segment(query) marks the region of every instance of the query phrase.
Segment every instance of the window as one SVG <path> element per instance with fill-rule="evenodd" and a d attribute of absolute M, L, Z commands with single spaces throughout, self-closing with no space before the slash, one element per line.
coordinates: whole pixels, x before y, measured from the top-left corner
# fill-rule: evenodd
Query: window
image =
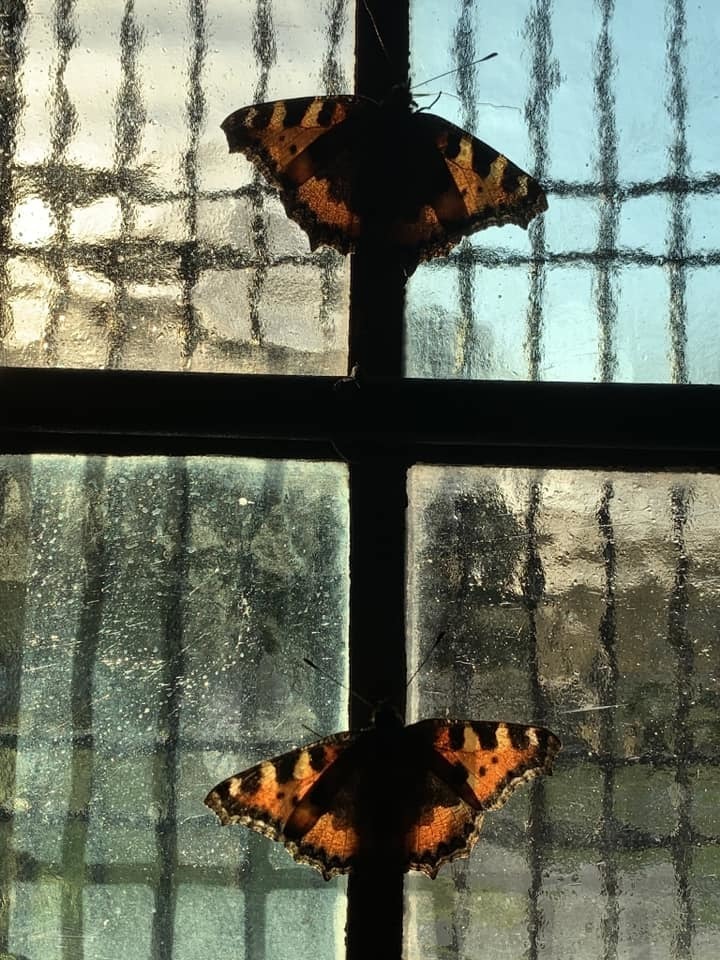
<path fill-rule="evenodd" d="M 365 4 L 304 4 L 276 2 L 87 3 L 15 1 L 3 16 L 0 278 L 2 363 L 0 738 L 0 954 L 191 958 L 218 949 L 251 959 L 343 956 L 346 907 L 351 920 L 348 957 L 372 955 L 409 958 L 645 956 L 692 960 L 715 956 L 720 940 L 717 876 L 718 646 L 717 642 L 718 346 L 713 306 L 717 265 L 715 126 L 717 18 L 710 3 L 584 4 L 561 2 Z M 438 878 L 325 881 L 269 841 L 241 828 L 221 830 L 201 799 L 223 776 L 309 739 L 368 722 L 368 709 L 301 663 L 307 655 L 372 701 L 388 695 L 409 714 L 543 721 L 565 741 L 553 777 L 521 790 L 487 820 L 472 858 L 444 867 Z M 229 158 L 218 124 L 232 109 L 257 100 L 351 89 L 379 97 L 399 77 L 408 43 L 414 82 L 460 66 L 434 110 L 474 130 L 547 183 L 551 210 L 530 228 L 482 232 L 416 272 L 407 285 L 394 265 L 310 248 L 273 193 L 241 158 Z M 406 681 L 443 630 L 445 637 L 407 690 Z M 360 363 L 360 382 L 342 380 L 349 359 Z M 501 57 L 482 67 L 471 62 L 494 48 Z"/>

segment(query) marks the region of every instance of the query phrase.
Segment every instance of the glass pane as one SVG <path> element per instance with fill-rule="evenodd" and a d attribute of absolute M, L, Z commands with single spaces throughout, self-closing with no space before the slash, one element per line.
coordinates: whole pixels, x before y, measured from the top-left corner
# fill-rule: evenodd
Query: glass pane
<path fill-rule="evenodd" d="M 352 76 L 353 31 L 350 7 L 316 3 L 299 9 L 289 0 L 268 3 L 227 0 L 86 0 L 82 3 L 40 0 L 5 4 L 3 16 L 3 119 L 0 144 L 0 363 L 12 365 L 321 374 L 346 373 L 348 261 L 324 249 L 311 256 L 305 234 L 285 214 L 277 198 L 242 157 L 230 156 L 220 123 L 232 110 L 260 100 L 349 90 Z"/>
<path fill-rule="evenodd" d="M 476 955 L 479 943 L 486 958 L 622 957 L 709 960 L 720 952 L 720 817 L 716 801 L 720 755 L 720 613 L 718 545 L 720 538 L 720 477 L 708 475 L 603 473 L 489 468 L 416 467 L 410 477 L 409 598 L 410 664 L 420 662 L 438 634 L 445 635 L 409 690 L 411 716 L 521 721 L 544 724 L 564 741 L 553 776 L 521 786 L 501 810 L 488 813 L 473 856 L 444 867 L 435 882 L 413 875 L 409 881 L 408 960 L 453 960 Z"/>
<path fill-rule="evenodd" d="M 492 227 L 463 242 L 448 259 L 423 264 L 409 281 L 406 312 L 407 340 L 406 368 L 409 376 L 482 379 L 720 383 L 720 329 L 716 321 L 720 239 L 720 183 L 717 176 L 718 134 L 714 105 L 720 95 L 717 4 L 713 0 L 628 3 L 512 0 L 501 4 L 448 3 L 444 0 L 412 0 L 412 72 L 415 83 L 459 67 L 460 71 L 418 90 L 446 91 L 432 110 L 469 130 L 540 179 L 548 193 L 549 210 L 524 230 L 516 226 Z M 473 66 L 472 60 L 498 50 L 498 59 Z"/>
<path fill-rule="evenodd" d="M 0 460 L 2 633 L 0 645 L 0 951 L 36 958 L 167 957 L 334 958 L 342 935 L 345 888 L 294 862 L 283 848 L 241 827 L 223 829 L 202 800 L 220 779 L 288 748 L 309 729 L 320 736 L 344 726 L 345 694 L 302 663 L 302 656 L 313 657 L 340 678 L 347 673 L 348 531 L 346 469 L 336 464 L 222 459 L 34 457 Z"/>

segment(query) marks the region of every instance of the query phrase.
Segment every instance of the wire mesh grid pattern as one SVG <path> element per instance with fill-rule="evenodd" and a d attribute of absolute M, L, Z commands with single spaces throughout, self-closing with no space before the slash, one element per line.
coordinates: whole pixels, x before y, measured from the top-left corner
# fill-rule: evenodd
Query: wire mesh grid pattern
<path fill-rule="evenodd" d="M 335 467 L 151 459 L 125 463 L 102 458 L 5 458 L 2 464 L 4 608 L 8 630 L 0 653 L 3 677 L 1 799 L 0 950 L 34 957 L 99 957 L 121 948 L 126 956 L 193 957 L 212 946 L 225 946 L 237 956 L 308 956 L 334 933 L 333 905 L 338 888 L 312 893 L 324 883 L 313 874 L 310 883 L 289 859 L 276 865 L 268 845 L 253 837 L 227 835 L 202 805 L 203 796 L 256 730 L 254 749 L 271 754 L 289 745 L 277 735 L 277 697 L 281 697 L 290 735 L 298 692 L 271 693 L 266 632 L 284 609 L 302 634 L 342 635 L 344 619 L 342 471 Z M 280 907 L 268 905 L 284 890 L 282 912 L 304 914 L 301 936 L 315 924 L 319 935 L 293 953 L 293 941 L 269 943 Z M 294 722 L 336 728 L 339 704 L 316 699 Z M 244 519 L 228 526 L 223 517 L 240 492 L 249 500 Z M 342 649 L 329 646 L 322 659 L 342 672 Z M 212 553 L 226 557 L 223 576 L 207 562 Z M 306 525 L 301 487 L 313 488 L 305 503 L 316 518 Z M 293 583 L 277 572 L 278 562 L 294 566 Z M 307 592 L 315 597 L 311 609 L 297 602 Z M 304 670 L 298 687 L 318 682 Z M 224 594 L 231 580 L 235 599 L 227 605 Z M 250 626 L 264 603 L 263 625 Z M 283 495 L 294 500 L 289 512 L 282 504 Z M 219 522 L 225 543 L 215 540 Z"/>
<path fill-rule="evenodd" d="M 2 708 L 0 949 L 35 958 L 103 956 L 120 943 L 128 956 L 191 957 L 212 944 L 249 958 L 333 955 L 342 947 L 343 884 L 291 863 L 285 850 L 240 828 L 222 831 L 200 801 L 211 784 L 253 761 L 286 750 L 310 726 L 317 735 L 338 729 L 342 707 L 315 678 L 301 675 L 255 635 L 291 621 L 295 636 L 326 638 L 327 622 L 342 633 L 342 538 L 335 546 L 337 478 L 280 526 L 280 514 L 264 506 L 250 520 L 227 522 L 227 508 L 242 490 L 250 500 L 284 482 L 294 498 L 308 478 L 273 468 L 219 467 L 155 459 L 121 467 L 103 460 L 13 459 L 3 469 L 3 584 Z M 422 714 L 543 721 L 565 740 L 554 777 L 515 794 L 502 813 L 489 814 L 472 859 L 446 867 L 435 881 L 417 877 L 408 887 L 408 955 L 434 957 L 493 956 L 664 957 L 700 960 L 715 955 L 720 937 L 720 905 L 714 883 L 720 837 L 714 800 L 718 769 L 716 603 L 718 585 L 712 557 L 718 492 L 716 478 L 658 475 L 536 477 L 486 470 L 480 491 L 494 475 L 506 496 L 481 503 L 483 529 L 472 526 L 478 501 L 440 488 L 435 508 L 460 517 L 455 542 L 411 481 L 411 508 L 426 525 L 439 579 L 427 583 L 429 564 L 410 548 L 419 572 L 411 598 L 430 605 L 414 629 L 429 638 L 442 622 L 452 636 L 418 678 Z M 571 484 L 598 495 L 569 539 L 557 511 Z M 293 529 L 288 556 L 296 555 L 294 600 L 276 574 L 276 541 Z M 309 653 L 342 673 L 342 643 L 331 650 L 325 641 Z M 574 565 L 587 571 L 580 585 L 558 577 Z M 203 503 L 221 475 L 224 491 L 209 510 Z M 249 626 L 248 611 L 265 600 L 264 613 Z M 308 557 L 301 547 L 316 540 L 327 545 Z M 449 585 L 442 604 L 433 602 L 437 583 Z M 577 922 L 582 910 L 595 919 L 590 926 Z"/>
<path fill-rule="evenodd" d="M 157 739 L 142 748 L 152 765 L 151 792 L 156 815 L 136 814 L 142 831 L 155 836 L 150 854 L 134 862 L 92 855 L 92 778 L 96 755 L 91 698 L 106 556 L 100 515 L 93 512 L 92 486 L 103 481 L 89 469 L 82 609 L 75 645 L 57 687 L 71 692 L 71 761 L 61 754 L 52 770 L 63 778 L 69 770 L 67 813 L 49 820 L 62 838 L 58 854 L 15 852 L 18 811 L 7 802 L 15 793 L 20 691 L 29 687 L 34 673 L 21 658 L 17 636 L 28 608 L 25 593 L 9 578 L 3 692 L 4 802 L 0 804 L 0 946 L 17 947 L 18 902 L 50 921 L 22 943 L 29 955 L 92 956 L 88 934 L 105 923 L 143 956 L 196 956 L 203 932 L 183 925 L 194 908 L 193 884 L 203 905 L 210 887 L 222 910 L 237 912 L 239 891 L 228 887 L 228 876 L 242 882 L 242 917 L 232 928 L 234 955 L 280 957 L 268 889 L 303 898 L 309 888 L 315 896 L 297 911 L 305 920 L 335 893 L 311 874 L 309 881 L 267 843 L 251 837 L 252 855 L 228 840 L 242 865 L 229 870 L 184 859 L 182 774 L 186 747 L 229 755 L 232 738 L 210 737 L 194 744 L 184 742 L 179 724 L 183 677 L 189 672 L 183 630 L 188 593 L 188 491 L 181 467 L 174 482 L 176 527 L 166 559 L 170 585 L 162 613 L 162 684 L 167 696 L 158 700 Z M 146 362 L 147 341 L 133 344 L 131 315 L 138 281 L 163 284 L 171 277 L 174 328 L 179 334 L 173 364 L 197 369 L 208 337 L 194 299 L 206 271 L 248 268 L 249 344 L 262 344 L 269 272 L 282 261 L 297 269 L 297 254 L 272 256 L 265 222 L 255 217 L 251 250 L 197 242 L 197 226 L 205 201 L 249 199 L 255 213 L 273 198 L 259 180 L 242 189 L 207 191 L 201 183 L 198 140 L 203 120 L 202 71 L 206 56 L 207 6 L 190 4 L 192 34 L 183 192 L 166 192 L 125 172 L 138 150 L 144 110 L 137 69 L 137 7 L 128 1 L 123 13 L 115 165 L 89 174 L 72 166 L 73 110 L 65 79 L 71 52 L 79 45 L 72 29 L 77 5 L 59 2 L 53 9 L 57 50 L 50 162 L 24 167 L 10 161 L 24 104 L 20 84 L 28 9 L 22 3 L 10 10 L 2 115 L 16 120 L 1 129 L 0 196 L 11 200 L 0 217 L 5 256 L 0 274 L 3 332 L 9 335 L 17 318 L 9 308 L 18 286 L 9 261 L 19 254 L 41 264 L 52 282 L 41 338 L 43 363 L 65 361 L 62 331 L 72 294 L 71 277 L 77 263 L 109 280 L 110 300 L 92 314 L 99 365 L 130 366 Z M 711 815 L 699 827 L 693 813 L 702 779 L 713 790 L 718 744 L 695 742 L 692 685 L 698 662 L 688 622 L 688 595 L 693 573 L 684 542 L 691 495 L 679 485 L 670 496 L 675 564 L 667 631 L 675 680 L 675 714 L 679 738 L 673 750 L 647 750 L 631 758 L 619 756 L 613 710 L 621 677 L 617 630 L 617 549 L 613 521 L 613 483 L 604 486 L 596 522 L 604 542 L 605 610 L 599 630 L 602 654 L 597 672 L 599 742 L 589 758 L 577 746 L 567 745 L 557 780 L 533 787 L 530 809 L 526 939 L 521 944 L 531 957 L 556 955 L 547 920 L 563 878 L 553 872 L 559 851 L 590 847 L 600 855 L 602 926 L 593 957 L 658 956 L 657 947 L 630 953 L 623 929 L 622 852 L 660 850 L 670 855 L 678 912 L 667 956 L 702 958 L 716 955 L 716 921 L 706 902 L 698 919 L 700 862 L 711 876 L 719 837 Z M 595 305 L 601 324 L 601 378 L 616 378 L 617 271 L 624 263 L 664 269 L 671 282 L 672 380 L 692 380 L 686 348 L 688 337 L 687 272 L 716 266 L 716 254 L 687 252 L 687 210 L 691 198 L 717 192 L 716 178 L 689 176 L 685 148 L 685 175 L 609 189 L 602 194 L 602 241 L 595 252 L 553 253 L 538 223 L 529 254 L 490 253 L 483 246 L 465 245 L 450 263 L 463 317 L 459 368 L 461 375 L 476 375 L 477 270 L 502 263 L 529 271 L 526 356 L 531 377 L 541 375 L 543 330 L 548 321 L 547 278 L 554 264 L 582 262 L 596 270 Z M 665 833 L 626 825 L 617 814 L 618 782 L 625 772 L 650 767 L 672 772 L 678 818 Z M 677 257 L 614 248 L 622 201 L 654 194 L 671 196 Z M 526 560 L 521 589 L 529 628 L 530 708 L 540 716 L 547 711 L 547 695 L 541 681 L 536 623 L 541 618 L 544 575 L 536 527 L 541 491 L 537 485 L 529 499 L 525 526 Z M 603 782 L 600 827 L 591 845 L 575 823 L 556 824 L 563 770 L 596 766 Z M 549 44 L 559 3 L 534 4 L 535 77 L 543 79 L 528 118 L 540 175 L 547 151 L 547 97 L 553 70 Z M 113 193 L 120 197 L 120 234 L 113 242 L 77 243 L 71 221 L 79 182 L 94 203 Z M 18 244 L 13 214 L 24 182 L 45 199 L 55 228 L 49 243 Z M 139 202 L 160 205 L 182 200 L 188 240 L 135 239 Z M 460 866 L 451 879 L 457 894 L 443 956 L 473 955 L 471 886 Z M 321 327 L 338 302 L 339 258 L 323 252 L 308 257 L 320 294 L 317 316 Z M 256 61 L 264 67 L 256 98 L 268 97 L 267 76 L 276 56 L 270 3 L 254 4 Z M 341 350 L 332 347 L 320 366 L 276 350 L 272 370 L 328 372 L 344 366 Z M 684 106 L 680 52 L 683 46 L 684 4 L 669 3 L 671 48 L 675 49 L 677 111 Z M 612 91 L 600 92 L 606 186 L 613 182 Z M 248 369 L 246 347 L 213 341 L 223 360 L 210 362 L 212 369 Z M 550 179 L 552 197 L 597 197 L 596 186 Z M 113 927 L 113 900 L 102 892 L 116 888 L 133 908 L 132 924 Z M 612 4 L 600 4 L 605 32 L 597 63 L 612 62 Z M 57 899 L 30 900 L 58 871 L 64 879 Z M 328 34 L 339 36 L 344 7 L 332 6 Z M 327 88 L 340 83 L 337 62 L 328 54 Z M 257 739 L 258 756 L 280 749 L 270 736 Z M 524 851 L 526 839 L 498 828 L 500 838 Z M 328 946 L 339 941 L 332 923 L 322 934 Z M 213 938 L 205 950 L 221 949 Z"/>
<path fill-rule="evenodd" d="M 720 938 L 720 904 L 713 888 L 720 837 L 718 817 L 710 811 L 719 757 L 715 715 L 718 693 L 714 614 L 705 602 L 703 583 L 715 580 L 710 543 L 696 526 L 714 498 L 713 487 L 684 476 L 660 478 L 654 495 L 651 475 L 555 478 L 519 471 L 516 481 L 523 492 L 505 517 L 513 482 L 501 471 L 458 471 L 454 480 L 451 469 L 432 468 L 410 484 L 417 523 L 442 531 L 442 537 L 411 547 L 411 604 L 417 604 L 415 636 L 448 629 L 451 669 L 428 670 L 415 711 L 427 716 L 449 709 L 453 715 L 513 716 L 527 722 L 544 722 L 565 740 L 553 779 L 533 782 L 528 807 L 497 826 L 489 814 L 474 862 L 452 865 L 449 891 L 419 882 L 411 942 L 418 956 L 645 957 L 697 958 L 713 956 Z M 507 552 L 518 591 L 503 589 L 503 562 L 496 557 Z M 445 547 L 452 527 L 475 546 Z M 585 570 L 583 580 L 562 576 L 564 565 Z M 659 574 L 663 584 L 660 604 L 650 585 Z M 652 547 L 643 544 L 639 525 L 647 521 Z M 653 557 L 662 557 L 663 573 L 652 569 Z M 497 483 L 508 499 L 487 493 Z M 594 631 L 584 652 L 580 634 Z M 566 482 L 581 487 L 575 501 Z M 557 489 L 572 502 L 558 505 Z M 594 518 L 587 501 L 596 493 Z M 564 579 L 567 597 L 557 589 Z"/>
<path fill-rule="evenodd" d="M 2 192 L 2 328 L 4 363 L 13 364 L 304 373 L 344 373 L 347 319 L 346 264 L 330 250 L 311 255 L 299 236 L 278 235 L 275 193 L 257 175 L 246 186 L 208 188 L 210 181 L 233 181 L 217 173 L 217 160 L 227 152 L 219 124 L 228 108 L 217 74 L 247 57 L 254 60 L 257 79 L 249 100 L 267 99 L 269 77 L 278 60 L 278 41 L 287 38 L 275 23 L 288 15 L 283 5 L 261 1 L 238 12 L 223 2 L 153 5 L 127 3 L 89 8 L 69 0 L 30 6 L 20 1 L 6 6 L 3 21 L 5 67 L 0 188 Z M 348 4 L 342 0 L 319 9 L 323 53 L 320 79 L 329 91 L 347 87 L 342 60 L 347 44 Z M 109 87 L 116 80 L 116 95 L 96 101 L 91 71 L 96 64 Z M 215 46 L 222 28 L 237 35 L 236 58 Z M 40 99 L 47 60 L 52 64 L 47 105 Z M 246 72 L 228 76 L 229 89 L 248 83 Z M 106 23 L 106 35 L 94 36 L 96 18 Z M 96 51 L 82 51 L 86 42 L 97 42 Z M 177 74 L 168 80 L 165 58 Z M 108 48 L 108 30 L 119 48 Z M 239 232 L 226 227 L 239 217 Z M 306 29 L 303 42 L 317 39 Z M 240 177 L 227 157 L 227 170 Z"/>
<path fill-rule="evenodd" d="M 104 151 L 78 133 L 95 106 L 78 80 L 83 42 L 94 41 L 87 10 L 71 1 L 31 6 L 17 0 L 4 8 L 3 150 L 0 154 L 2 335 L 5 363 L 302 373 L 343 373 L 347 306 L 347 263 L 326 248 L 311 255 L 301 233 L 285 220 L 273 191 L 256 175 L 239 187 L 237 160 L 224 158 L 225 175 L 218 173 L 225 145 L 217 124 L 237 99 L 228 100 L 216 76 L 234 62 L 231 55 L 214 56 L 219 35 L 236 30 L 239 58 L 252 64 L 256 80 L 246 99 L 349 90 L 350 7 L 340 0 L 311 12 L 321 24 L 302 41 L 313 45 L 311 76 L 300 79 L 283 54 L 288 42 L 285 6 L 259 0 L 242 8 L 244 19 L 232 20 L 221 0 L 151 11 L 127 1 L 117 28 L 117 50 L 100 49 L 108 85 L 116 80 L 116 95 L 107 102 Z M 533 171 L 548 187 L 551 210 L 531 227 L 529 244 L 497 231 L 462 245 L 449 261 L 422 268 L 409 288 L 408 372 L 426 376 L 717 382 L 715 328 L 709 311 L 719 258 L 716 230 L 707 212 L 717 200 L 720 177 L 710 166 L 714 134 L 700 122 L 719 82 L 709 60 L 699 88 L 698 74 L 712 44 L 712 9 L 672 0 L 636 12 L 654 23 L 642 45 L 628 45 L 633 25 L 613 0 L 585 4 L 592 76 L 592 110 L 577 119 L 596 140 L 564 166 L 568 132 L 555 129 L 566 120 L 562 85 L 568 71 L 578 80 L 571 42 L 579 7 L 547 0 L 484 10 L 468 0 L 453 12 L 423 13 L 432 3 L 416 3 L 412 16 L 423 25 L 434 16 L 448 36 L 464 126 L 485 135 L 477 89 L 498 84 L 502 77 L 479 84 L 475 59 L 486 39 L 511 35 L 529 66 L 523 120 L 508 129 L 528 129 Z M 632 70 L 648 56 L 663 70 L 665 120 L 656 148 L 668 161 L 648 155 L 647 171 L 666 166 L 663 176 L 642 176 L 630 120 L 618 121 L 618 102 L 636 83 Z M 155 28 L 183 50 L 172 67 L 184 80 L 156 110 L 152 82 L 168 53 L 149 42 Z M 52 51 L 47 105 L 33 88 L 40 58 L 47 70 L 46 42 Z M 415 31 L 417 74 L 435 34 Z M 249 86 L 234 70 L 227 87 Z M 705 136 L 708 154 L 692 161 Z M 515 63 L 503 63 L 503 72 L 518 73 Z M 637 206 L 658 200 L 663 209 Z M 178 15 L 188 28 L 177 34 Z M 590 164 L 596 175 L 581 179 Z M 689 92 L 688 63 L 695 87 Z"/>
<path fill-rule="evenodd" d="M 683 0 L 627 6 L 609 0 L 577 5 L 543 0 L 518 7 L 480 8 L 470 0 L 460 4 L 456 24 L 446 32 L 458 72 L 459 122 L 486 137 L 479 118 L 478 89 L 494 84 L 480 81 L 474 61 L 495 38 L 501 19 L 510 19 L 509 35 L 523 35 L 522 55 L 529 61 L 528 89 L 523 112 L 534 162 L 529 169 L 546 187 L 551 209 L 529 226 L 529 241 L 495 235 L 469 239 L 449 258 L 455 269 L 447 274 L 440 262 L 411 280 L 409 290 L 409 369 L 412 375 L 472 378 L 687 382 L 718 382 L 718 345 L 713 339 L 714 317 L 702 304 L 717 289 L 718 237 L 705 223 L 720 188 L 712 130 L 698 122 L 697 113 L 718 84 L 712 70 L 704 71 L 704 41 L 716 31 L 715 11 L 702 5 L 689 11 Z M 437 38 L 417 35 L 421 54 L 430 57 Z M 647 58 L 658 71 L 653 91 L 643 79 Z M 690 123 L 688 64 L 691 68 L 696 111 Z M 658 125 L 649 138 L 643 111 Z M 520 87 L 516 84 L 507 97 L 519 97 Z M 486 105 L 483 120 L 494 120 Z"/>

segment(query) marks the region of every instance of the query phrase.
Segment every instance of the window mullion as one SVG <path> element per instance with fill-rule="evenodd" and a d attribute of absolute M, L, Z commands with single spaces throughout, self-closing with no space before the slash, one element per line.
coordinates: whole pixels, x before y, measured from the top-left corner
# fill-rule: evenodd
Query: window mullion
<path fill-rule="evenodd" d="M 352 688 L 371 703 L 386 698 L 404 713 L 406 668 L 405 635 L 406 461 L 400 456 L 381 457 L 366 450 L 350 450 L 350 676 Z M 362 404 L 364 376 L 402 377 L 404 365 L 403 348 L 403 318 L 405 275 L 401 265 L 373 255 L 368 250 L 354 255 L 351 270 L 351 300 L 349 334 L 349 362 L 359 370 L 360 383 L 356 398 Z M 403 873 L 379 862 L 376 869 L 351 875 L 348 886 L 347 958 L 353 960 L 370 956 L 398 960 L 402 952 L 403 908 Z M 362 0 L 356 8 L 356 92 L 380 101 L 394 84 L 405 81 L 408 73 L 409 25 L 407 4 Z M 349 708 L 352 728 L 366 726 L 371 720 L 367 706 L 354 697 Z"/>

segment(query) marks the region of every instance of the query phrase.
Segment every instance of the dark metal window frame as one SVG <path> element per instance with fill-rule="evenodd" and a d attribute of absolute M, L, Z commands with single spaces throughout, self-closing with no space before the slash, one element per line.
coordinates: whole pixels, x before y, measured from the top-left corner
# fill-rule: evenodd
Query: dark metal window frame
<path fill-rule="evenodd" d="M 62 370 L 8 369 L 0 371 L 2 450 L 7 453 L 56 452 L 87 454 L 207 454 L 347 460 L 349 464 L 351 511 L 350 659 L 352 687 L 372 702 L 386 697 L 403 707 L 405 694 L 405 522 L 407 469 L 416 462 L 717 471 L 720 452 L 720 388 L 703 386 L 423 381 L 403 379 L 403 275 L 400 266 L 376 262 L 368 254 L 353 261 L 350 328 L 350 359 L 361 367 L 358 383 L 327 378 Z M 399 957 L 402 927 L 402 877 L 352 878 L 349 887 L 348 957 Z M 377 98 L 408 71 L 408 20 L 404 4 L 371 3 L 390 60 L 379 50 L 375 30 L 360 5 L 357 27 L 357 90 Z M 367 709 L 358 701 L 352 701 L 351 726 L 368 724 Z"/>

